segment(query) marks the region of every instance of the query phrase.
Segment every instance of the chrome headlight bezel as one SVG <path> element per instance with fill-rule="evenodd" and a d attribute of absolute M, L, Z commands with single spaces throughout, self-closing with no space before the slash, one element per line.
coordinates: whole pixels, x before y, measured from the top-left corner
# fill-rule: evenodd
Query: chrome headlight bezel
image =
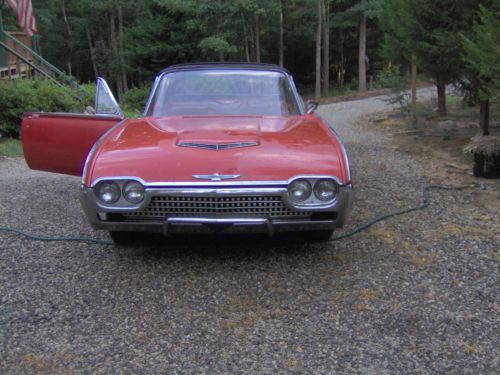
<path fill-rule="evenodd" d="M 333 176 L 297 176 L 289 181 L 287 189 L 287 196 L 290 204 L 297 209 L 305 209 L 318 208 L 318 209 L 330 207 L 335 204 L 341 186 L 337 178 Z M 311 192 L 307 199 L 301 201 L 293 200 L 290 191 L 290 187 L 298 181 L 307 181 L 311 187 Z M 326 183 L 330 184 L 333 194 L 327 199 L 321 199 L 320 188 Z"/>
<path fill-rule="evenodd" d="M 145 190 L 144 185 L 139 182 L 135 180 L 130 180 L 123 185 L 122 190 L 122 194 L 125 200 L 130 203 L 135 205 L 140 204 L 144 200 L 145 194 Z M 130 196 L 133 194 L 138 194 L 135 198 Z"/>
<path fill-rule="evenodd" d="M 293 181 L 288 185 L 287 190 L 288 195 L 291 202 L 295 204 L 300 204 L 306 201 L 311 197 L 312 193 L 312 186 L 310 182 L 306 179 L 302 178 L 298 178 Z M 293 193 L 295 192 L 299 192 L 302 191 L 304 195 L 300 196 Z"/>
<path fill-rule="evenodd" d="M 96 180 L 92 188 L 96 201 L 97 206 L 104 210 L 110 210 L 116 212 L 139 209 L 145 205 L 149 199 L 146 186 L 141 179 L 132 177 L 118 177 L 112 178 L 104 178 Z M 100 192 L 103 186 L 109 186 L 118 187 L 120 194 L 118 198 L 111 201 L 101 199 Z M 127 190 L 127 186 L 135 186 L 138 190 L 142 192 L 141 199 L 137 200 L 130 199 Z"/>
<path fill-rule="evenodd" d="M 95 190 L 95 194 L 98 201 L 105 205 L 111 205 L 115 204 L 120 200 L 121 194 L 121 189 L 119 185 L 114 181 L 108 180 L 104 180 L 106 181 L 101 181 L 96 185 Z M 110 193 L 112 193 L 115 195 L 111 199 L 107 199 L 103 198 L 105 195 Z"/>
<path fill-rule="evenodd" d="M 338 193 L 339 185 L 332 179 L 320 179 L 315 182 L 313 190 L 314 195 L 319 201 L 327 203 L 333 201 Z M 328 196 L 323 195 L 326 192 L 332 194 Z"/>

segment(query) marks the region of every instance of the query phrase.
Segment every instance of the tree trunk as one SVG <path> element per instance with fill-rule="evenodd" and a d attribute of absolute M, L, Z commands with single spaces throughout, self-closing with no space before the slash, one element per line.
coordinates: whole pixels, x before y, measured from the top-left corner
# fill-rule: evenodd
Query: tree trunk
<path fill-rule="evenodd" d="M 366 28 L 367 24 L 366 19 L 366 15 L 363 11 L 360 22 L 359 41 L 358 67 L 358 83 L 359 81 L 358 90 L 360 93 L 366 91 Z M 366 5 L 366 0 L 362 0 L 361 3 Z"/>
<path fill-rule="evenodd" d="M 243 24 L 244 42 L 244 43 L 246 62 L 250 63 L 251 59 L 250 61 L 249 44 L 249 43 L 246 26 L 244 22 Z"/>
<path fill-rule="evenodd" d="M 96 81 L 99 76 L 98 68 L 96 60 L 96 56 L 95 49 L 93 45 L 91 35 L 87 24 L 86 29 L 86 31 L 88 42 L 91 60 L 94 73 Z"/>
<path fill-rule="evenodd" d="M 69 52 L 67 58 L 68 69 L 68 73 L 71 77 L 72 75 L 72 66 L 71 62 L 73 46 L 72 41 L 72 28 L 70 24 L 67 16 L 65 4 L 65 0 L 61 0 L 60 5 L 61 11 L 68 36 L 69 41 L 68 46 L 69 44 Z"/>
<path fill-rule="evenodd" d="M 411 122 L 413 127 L 416 127 L 417 123 L 416 109 L 417 95 L 416 79 L 417 77 L 416 56 L 412 54 L 411 65 L 411 93 L 412 97 L 411 98 Z"/>
<path fill-rule="evenodd" d="M 489 100 L 483 100 L 481 101 L 480 102 L 480 123 L 481 135 L 486 136 L 490 135 L 489 130 L 489 111 L 490 113 L 489 104 Z"/>
<path fill-rule="evenodd" d="M 114 12 L 110 12 L 110 44 L 113 52 L 112 59 L 117 59 L 119 54 L 118 50 L 118 46 L 116 32 L 116 28 Z M 112 69 L 112 77 L 116 83 L 118 94 L 118 100 L 122 102 L 123 96 L 123 90 L 121 76 L 113 67 Z"/>
<path fill-rule="evenodd" d="M 438 109 L 438 114 L 441 116 L 446 116 L 447 114 L 446 101 L 446 83 L 439 79 L 437 79 L 436 82 L 437 89 Z"/>
<path fill-rule="evenodd" d="M 120 67 L 121 77 L 123 92 L 126 92 L 128 88 L 127 76 L 124 51 L 123 45 L 124 45 L 123 21 L 123 9 L 120 4 L 118 7 L 118 24 L 119 34 L 118 32 L 119 38 L 119 51 Z"/>
<path fill-rule="evenodd" d="M 317 2 L 317 20 L 318 20 L 316 36 L 316 70 L 315 75 L 316 73 L 315 92 L 315 98 L 320 98 L 321 94 L 321 46 L 322 24 L 322 15 L 323 1 L 319 0 Z"/>
<path fill-rule="evenodd" d="M 342 30 L 340 30 L 340 61 L 339 65 L 338 82 L 339 86 L 342 88 L 344 87 L 345 79 L 345 70 L 344 49 L 344 35 Z"/>
<path fill-rule="evenodd" d="M 282 68 L 284 65 L 284 18 L 283 5 L 283 1 L 279 0 L 279 5 L 280 17 L 279 15 L 280 21 L 280 30 L 279 49 L 279 64 Z"/>
<path fill-rule="evenodd" d="M 329 88 L 330 74 L 329 76 L 330 68 L 330 27 L 329 23 L 330 13 L 330 0 L 324 0 L 323 13 L 323 92 L 326 97 L 329 92 Z"/>
<path fill-rule="evenodd" d="M 261 63 L 260 50 L 260 32 L 259 17 L 257 13 L 256 12 L 254 16 L 255 22 L 255 58 L 257 63 Z"/>

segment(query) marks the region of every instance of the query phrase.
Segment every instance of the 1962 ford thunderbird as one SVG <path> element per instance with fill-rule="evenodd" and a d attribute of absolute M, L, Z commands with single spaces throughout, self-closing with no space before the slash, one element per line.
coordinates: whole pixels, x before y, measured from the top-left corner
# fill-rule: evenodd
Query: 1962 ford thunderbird
<path fill-rule="evenodd" d="M 164 70 L 157 76 L 142 118 L 125 119 L 106 82 L 99 78 L 96 96 L 96 115 L 56 113 L 25 113 L 22 125 L 22 139 L 25 158 L 31 169 L 81 176 L 81 204 L 92 226 L 109 231 L 112 239 L 119 244 L 133 239 L 134 232 L 185 233 L 265 232 L 272 236 L 274 232 L 299 231 L 312 238 L 326 240 L 330 238 L 335 228 L 343 225 L 352 200 L 352 184 L 348 157 L 343 143 L 333 129 L 314 113 L 317 103 L 303 103 L 287 70 L 273 64 L 194 64 L 173 66 Z"/>

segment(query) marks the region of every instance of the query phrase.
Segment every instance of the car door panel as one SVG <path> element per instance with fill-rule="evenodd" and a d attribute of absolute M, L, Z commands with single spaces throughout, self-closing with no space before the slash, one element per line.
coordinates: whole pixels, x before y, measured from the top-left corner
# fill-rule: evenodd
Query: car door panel
<path fill-rule="evenodd" d="M 94 115 L 59 113 L 25 113 L 22 125 L 22 142 L 25 159 L 31 169 L 78 176 L 81 176 L 86 158 L 92 147 L 102 135 L 123 119 L 119 115 Z"/>

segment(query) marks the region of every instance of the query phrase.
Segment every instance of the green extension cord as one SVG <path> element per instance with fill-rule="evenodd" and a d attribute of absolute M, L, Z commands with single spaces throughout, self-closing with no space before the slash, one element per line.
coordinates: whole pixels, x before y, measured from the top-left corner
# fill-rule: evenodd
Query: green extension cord
<path fill-rule="evenodd" d="M 350 237 L 367 229 L 373 225 L 381 221 L 386 220 L 392 217 L 401 215 L 426 208 L 430 205 L 429 196 L 430 189 L 454 191 L 469 189 L 476 187 L 479 187 L 484 190 L 485 186 L 477 183 L 472 183 L 471 185 L 457 186 L 435 185 L 429 185 L 424 188 L 422 196 L 422 201 L 419 205 L 405 209 L 378 216 L 371 220 L 359 226 L 348 232 L 333 237 L 330 241 L 334 241 Z M 0 232 L 14 233 L 34 241 L 53 242 L 85 242 L 103 245 L 115 245 L 112 241 L 101 240 L 92 238 L 82 237 L 42 237 L 29 234 L 21 230 L 4 227 L 0 227 Z"/>

